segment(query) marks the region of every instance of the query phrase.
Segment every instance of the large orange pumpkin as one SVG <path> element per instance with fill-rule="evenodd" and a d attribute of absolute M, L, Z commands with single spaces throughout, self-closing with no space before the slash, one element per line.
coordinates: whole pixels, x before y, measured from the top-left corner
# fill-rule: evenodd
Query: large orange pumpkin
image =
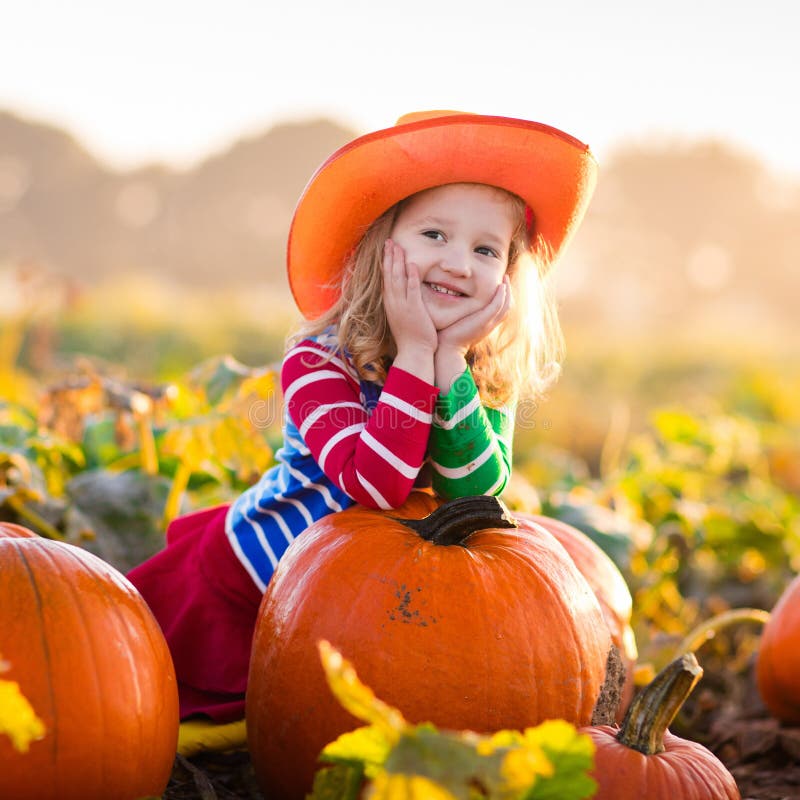
<path fill-rule="evenodd" d="M 635 697 L 620 728 L 604 725 L 584 729 L 595 743 L 595 762 L 592 774 L 599 784 L 594 800 L 740 800 L 740 794 L 732 775 L 713 753 L 700 744 L 674 735 L 666 729 L 703 672 L 694 655 L 689 653 L 671 663 L 646 687 Z"/>
<path fill-rule="evenodd" d="M 775 606 L 763 631 L 756 663 L 756 677 L 760 694 L 769 711 L 778 719 L 790 724 L 800 724 L 800 576 L 796 576 L 785 590 Z"/>
<path fill-rule="evenodd" d="M 358 668 L 359 675 L 382 699 L 396 707 L 412 722 L 431 721 L 440 727 L 488 732 L 504 728 L 521 729 L 554 717 L 588 725 L 603 687 L 611 639 L 595 596 L 561 546 L 541 528 L 515 528 L 495 497 L 463 498 L 445 505 L 423 520 L 416 519 L 439 504 L 425 494 L 414 494 L 404 508 L 387 514 L 357 507 L 320 519 L 293 543 L 280 563 L 263 599 L 255 632 L 246 704 L 248 743 L 259 783 L 268 797 L 301 798 L 310 787 L 321 747 L 359 723 L 339 706 L 326 685 L 317 650 L 317 641 L 326 639 Z"/>
<path fill-rule="evenodd" d="M 168 782 L 176 750 L 178 730 L 177 686 L 171 658 L 161 631 L 141 596 L 119 572 L 98 558 L 74 546 L 0 529 L 0 653 L 11 668 L 1 677 L 16 682 L 47 729 L 44 738 L 31 744 L 28 753 L 17 752 L 6 737 L 0 736 L 0 797 L 16 800 L 124 800 L 161 794 Z"/>
<path fill-rule="evenodd" d="M 619 721 L 634 695 L 634 671 L 638 655 L 634 633 L 631 626 L 632 610 L 632 597 L 622 574 L 606 553 L 583 532 L 562 521 L 540 515 L 514 512 L 514 517 L 520 524 L 533 523 L 542 526 L 562 544 L 596 595 L 614 643 L 618 648 L 625 671 L 625 681 L 622 692 L 622 700 L 618 717 Z"/>

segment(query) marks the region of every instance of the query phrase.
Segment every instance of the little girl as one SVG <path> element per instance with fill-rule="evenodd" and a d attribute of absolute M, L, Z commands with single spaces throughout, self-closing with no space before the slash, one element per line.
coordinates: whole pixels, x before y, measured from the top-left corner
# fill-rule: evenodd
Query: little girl
<path fill-rule="evenodd" d="M 290 342 L 281 370 L 285 413 L 283 446 L 276 454 L 277 464 L 231 505 L 176 518 L 167 531 L 167 547 L 129 575 L 151 606 L 170 645 L 178 678 L 182 719 L 199 713 L 221 723 L 242 717 L 252 634 L 262 595 L 285 549 L 314 521 L 356 503 L 385 510 L 400 507 L 414 487 L 427 486 L 444 498 L 501 493 L 510 475 L 514 408 L 520 397 L 541 394 L 559 358 L 560 329 L 543 277 L 581 220 L 594 187 L 596 165 L 587 147 L 561 131 L 529 121 L 447 112 L 432 112 L 403 116 L 395 126 L 359 138 L 334 153 L 313 176 L 295 211 L 288 243 L 288 274 L 293 294 L 307 322 Z"/>

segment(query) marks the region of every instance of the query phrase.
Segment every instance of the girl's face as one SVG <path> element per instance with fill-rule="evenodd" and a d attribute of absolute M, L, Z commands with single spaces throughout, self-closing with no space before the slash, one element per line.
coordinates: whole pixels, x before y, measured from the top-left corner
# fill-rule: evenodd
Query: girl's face
<path fill-rule="evenodd" d="M 406 264 L 412 263 L 417 266 L 422 284 L 422 297 L 437 331 L 488 305 L 507 270 L 509 250 L 516 222 L 511 202 L 500 189 L 478 184 L 450 184 L 423 191 L 411 198 L 398 214 L 390 234 L 392 240 L 404 249 Z"/>

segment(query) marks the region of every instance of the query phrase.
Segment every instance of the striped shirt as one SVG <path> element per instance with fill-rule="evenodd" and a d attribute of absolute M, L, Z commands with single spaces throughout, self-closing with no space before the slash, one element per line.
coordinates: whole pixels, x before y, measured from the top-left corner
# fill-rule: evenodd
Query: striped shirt
<path fill-rule="evenodd" d="M 502 492 L 510 476 L 511 467 L 514 414 L 510 408 L 496 409 L 481 404 L 477 388 L 468 368 L 456 379 L 447 395 L 438 396 L 429 443 L 429 453 L 433 470 L 432 485 L 437 494 L 448 499 L 472 495 L 496 495 Z"/>
<path fill-rule="evenodd" d="M 264 590 L 282 555 L 296 536 L 318 519 L 357 503 L 373 508 L 388 509 L 401 506 L 418 480 L 430 447 L 433 488 L 446 499 L 471 494 L 500 493 L 510 473 L 512 415 L 482 406 L 469 370 L 460 376 L 447 396 L 441 398 L 436 387 L 397 367 L 390 368 L 384 385 L 360 379 L 351 362 L 337 351 L 334 337 L 324 334 L 298 343 L 285 356 L 281 373 L 284 402 L 283 444 L 276 454 L 276 465 L 232 504 L 226 520 L 226 535 L 236 555 L 260 590 Z"/>

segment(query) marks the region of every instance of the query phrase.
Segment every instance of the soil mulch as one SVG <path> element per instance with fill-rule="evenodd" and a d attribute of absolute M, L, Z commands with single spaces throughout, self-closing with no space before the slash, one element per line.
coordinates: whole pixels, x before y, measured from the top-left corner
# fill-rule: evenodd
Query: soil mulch
<path fill-rule="evenodd" d="M 198 798 L 205 800 L 232 800 L 239 797 L 248 800 L 267 800 L 258 788 L 249 755 L 245 752 L 232 752 L 230 753 L 204 753 L 188 759 L 177 756 L 169 784 L 163 796 L 163 800 L 187 800 Z"/>
<path fill-rule="evenodd" d="M 754 678 L 754 654 L 740 673 L 725 663 L 726 654 L 722 653 L 703 662 L 702 654 L 698 655 L 705 671 L 701 682 L 671 729 L 675 733 L 702 743 L 714 752 L 732 773 L 739 787 L 743 800 L 800 800 L 800 727 L 789 727 L 770 717 L 760 698 Z"/>

